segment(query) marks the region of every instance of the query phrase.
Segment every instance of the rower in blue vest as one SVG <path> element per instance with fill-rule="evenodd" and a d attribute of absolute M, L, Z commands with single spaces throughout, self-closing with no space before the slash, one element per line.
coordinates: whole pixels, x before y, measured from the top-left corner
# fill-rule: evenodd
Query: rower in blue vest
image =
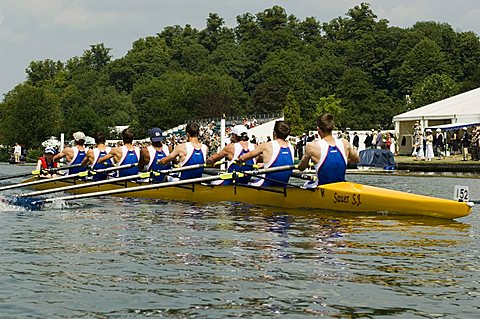
<path fill-rule="evenodd" d="M 138 164 L 131 167 L 118 170 L 118 177 L 121 177 L 135 175 L 139 173 L 139 169 L 138 165 L 140 158 L 140 149 L 138 146 L 134 146 L 133 143 L 134 136 L 133 131 L 129 128 L 127 128 L 122 131 L 123 146 L 112 148 L 110 152 L 106 155 L 98 159 L 97 163 L 101 164 L 107 161 L 112 158 L 115 164 L 119 166 L 121 165 L 134 164 Z"/>
<path fill-rule="evenodd" d="M 238 161 L 245 162 L 262 154 L 264 163 L 263 168 L 270 168 L 294 164 L 294 150 L 292 145 L 286 141 L 290 133 L 290 126 L 284 121 L 276 121 L 273 132 L 273 140 L 269 142 L 261 144 L 254 150 L 238 157 Z M 249 185 L 266 187 L 273 186 L 282 187 L 286 187 L 287 184 L 292 173 L 292 170 L 284 170 L 286 171 L 268 173 L 259 177 L 257 181 L 249 183 L 251 184 Z"/>
<path fill-rule="evenodd" d="M 103 132 L 98 132 L 95 134 L 95 138 L 96 148 L 88 150 L 86 156 L 82 162 L 83 167 L 89 165 L 92 170 L 106 169 L 104 168 L 110 167 L 114 165 L 112 159 L 107 160 L 101 164 L 98 163 L 99 158 L 103 157 L 111 151 L 111 147 L 106 146 L 106 141 L 105 136 Z M 92 177 L 93 182 L 94 181 L 104 180 L 111 176 L 107 173 L 95 173 Z"/>
<path fill-rule="evenodd" d="M 336 140 L 332 135 L 332 131 L 334 127 L 334 117 L 330 114 L 326 113 L 319 116 L 317 120 L 317 130 L 322 140 L 307 143 L 305 153 L 298 166 L 298 170 L 305 170 L 309 165 L 310 161 L 312 161 L 316 170 L 317 178 L 315 182 L 307 182 L 305 185 L 306 188 L 314 188 L 318 186 L 330 183 L 341 182 L 345 181 L 345 175 L 348 162 L 353 163 L 357 163 L 360 159 L 356 149 L 355 151 L 347 140 L 342 138 Z"/>
<path fill-rule="evenodd" d="M 198 138 L 199 134 L 199 125 L 196 123 L 190 123 L 186 125 L 187 142 L 177 145 L 170 154 L 159 161 L 162 166 L 172 162 L 178 158 L 178 163 L 180 167 L 189 166 L 199 164 L 205 164 L 208 151 L 207 146 L 201 143 Z M 183 180 L 202 177 L 204 167 L 181 172 L 177 177 L 169 176 L 168 181 Z"/>
<path fill-rule="evenodd" d="M 222 159 L 227 159 L 227 168 L 228 172 L 241 172 L 251 170 L 256 161 L 253 157 L 244 163 L 247 165 L 239 165 L 235 162 L 239 156 L 254 150 L 256 146 L 249 142 L 248 129 L 243 125 L 235 125 L 231 131 L 231 143 L 227 145 L 219 152 L 207 159 L 207 164 L 213 164 Z M 251 175 L 235 179 L 235 183 L 245 184 L 250 183 Z M 221 180 L 212 182 L 213 185 L 230 185 L 234 182 L 230 179 L 226 180 Z"/>
<path fill-rule="evenodd" d="M 169 155 L 171 151 L 168 145 L 163 143 L 164 139 L 163 134 L 161 129 L 157 127 L 150 130 L 150 139 L 152 144 L 145 148 L 141 149 L 141 162 L 139 166 L 150 172 L 156 172 L 167 169 L 171 169 L 171 165 L 161 165 L 160 160 Z M 153 182 L 163 182 L 167 176 L 164 174 L 159 174 L 161 175 L 151 177 Z"/>
<path fill-rule="evenodd" d="M 73 134 L 75 146 L 71 147 L 67 147 L 61 152 L 54 156 L 53 160 L 57 162 L 61 159 L 65 157 L 68 165 L 74 165 L 81 164 L 86 155 L 86 150 L 84 145 L 85 143 L 86 137 L 84 133 L 80 131 Z M 86 167 L 76 167 L 68 170 L 68 174 L 75 174 L 86 170 Z"/>

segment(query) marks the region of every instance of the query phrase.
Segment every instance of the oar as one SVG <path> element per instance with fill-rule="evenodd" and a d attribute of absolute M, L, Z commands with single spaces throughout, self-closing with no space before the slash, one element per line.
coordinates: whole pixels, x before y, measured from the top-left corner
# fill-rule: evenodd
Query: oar
<path fill-rule="evenodd" d="M 311 181 L 315 181 L 316 180 L 316 176 L 308 175 L 310 174 L 300 173 L 297 169 L 297 172 L 293 171 L 291 176 L 297 178 Z M 242 166 L 248 166 L 256 169 L 261 168 L 261 166 L 257 164 L 247 164 L 249 163 L 235 161 L 235 164 Z M 311 162 L 309 166 L 313 167 L 314 166 Z M 297 165 L 294 167 L 296 168 L 299 166 Z"/>
<path fill-rule="evenodd" d="M 66 191 L 90 187 L 97 186 L 105 184 L 110 184 L 118 182 L 129 181 L 137 179 L 144 179 L 149 178 L 163 174 L 168 174 L 201 168 L 205 167 L 206 164 L 197 164 L 193 165 L 176 168 L 150 172 L 141 173 L 139 174 L 109 179 L 81 184 L 67 186 L 49 189 L 27 193 L 21 194 L 17 197 L 30 197 L 43 195 L 51 193 Z"/>
<path fill-rule="evenodd" d="M 59 181 L 81 177 L 86 177 L 90 174 L 95 173 L 105 173 L 118 170 L 132 167 L 138 164 L 126 164 L 128 165 L 123 165 L 111 167 L 106 168 L 93 171 L 86 171 L 78 173 L 51 178 L 40 179 L 34 181 L 16 184 L 0 187 L 0 191 L 25 187 L 42 184 L 46 183 Z"/>
<path fill-rule="evenodd" d="M 48 203 L 60 200 L 72 200 L 95 197 L 109 195 L 123 194 L 125 193 L 170 187 L 183 185 L 187 184 L 208 182 L 223 179 L 232 179 L 234 174 L 232 173 L 226 173 L 215 176 L 202 177 L 184 180 L 154 184 L 145 185 L 133 187 L 89 193 L 62 197 L 55 197 L 37 201 L 31 204 L 37 205 L 40 203 Z M 294 165 L 287 165 L 265 169 L 257 171 L 241 172 L 236 173 L 237 177 L 242 177 L 245 172 L 253 175 L 288 170 L 295 168 Z"/>
<path fill-rule="evenodd" d="M 51 174 L 58 171 L 63 170 L 80 167 L 82 165 L 80 164 L 74 164 L 76 165 L 64 166 L 55 168 L 45 169 L 35 170 L 29 173 L 25 173 L 7 176 L 0 177 L 0 180 L 4 180 L 29 176 L 32 175 L 39 175 L 44 173 L 48 173 Z"/>

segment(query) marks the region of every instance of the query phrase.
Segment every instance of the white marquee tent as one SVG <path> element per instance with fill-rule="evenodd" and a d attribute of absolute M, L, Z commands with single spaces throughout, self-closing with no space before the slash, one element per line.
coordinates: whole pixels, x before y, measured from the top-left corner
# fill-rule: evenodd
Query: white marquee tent
<path fill-rule="evenodd" d="M 393 117 L 393 121 L 395 125 L 395 131 L 399 137 L 400 147 L 400 152 L 408 152 L 411 150 L 413 138 L 413 126 L 418 120 L 422 128 L 438 128 L 443 126 L 442 130 L 446 131 L 448 126 L 456 129 L 462 127 L 475 125 L 480 123 L 480 87 L 457 95 L 407 112 Z"/>

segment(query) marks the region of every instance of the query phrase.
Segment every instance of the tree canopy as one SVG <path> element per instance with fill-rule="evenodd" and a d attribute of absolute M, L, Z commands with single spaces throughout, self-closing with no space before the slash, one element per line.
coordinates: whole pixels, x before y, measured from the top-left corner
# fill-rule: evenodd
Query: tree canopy
<path fill-rule="evenodd" d="M 204 29 L 199 30 L 189 25 L 168 26 L 156 33 L 136 40 L 125 56 L 113 60 L 109 49 L 102 43 L 90 45 L 82 54 L 63 61 L 44 60 L 31 62 L 26 68 L 26 81 L 17 85 L 5 95 L 0 105 L 0 143 L 20 142 L 34 146 L 49 136 L 64 132 L 69 134 L 79 129 L 91 134 L 116 125 L 131 125 L 140 136 L 156 125 L 164 129 L 198 118 L 285 111 L 299 134 L 302 129 L 315 129 L 315 115 L 324 110 L 336 113 L 339 126 L 354 129 L 391 128 L 393 116 L 413 107 L 418 107 L 480 86 L 480 41 L 476 33 L 455 31 L 449 24 L 429 21 L 420 21 L 407 28 L 390 27 L 388 21 L 377 17 L 366 2 L 350 9 L 344 16 L 323 22 L 311 16 L 301 20 L 279 6 L 274 6 L 257 13 L 239 13 L 234 27 L 227 27 L 223 18 L 216 13 L 209 13 Z M 412 103 L 406 105 L 406 96 L 411 96 Z"/>

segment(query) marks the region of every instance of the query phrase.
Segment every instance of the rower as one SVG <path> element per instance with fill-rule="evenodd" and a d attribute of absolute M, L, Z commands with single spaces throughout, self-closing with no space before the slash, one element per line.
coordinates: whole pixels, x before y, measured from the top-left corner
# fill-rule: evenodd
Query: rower
<path fill-rule="evenodd" d="M 82 166 L 89 166 L 93 170 L 97 170 L 102 169 L 113 166 L 113 161 L 110 159 L 106 161 L 101 164 L 98 163 L 98 159 L 106 155 L 111 151 L 111 147 L 105 145 L 106 141 L 104 132 L 98 132 L 95 134 L 95 138 L 96 148 L 88 150 L 86 156 L 82 162 Z M 107 179 L 109 175 L 106 173 L 95 173 L 92 178 L 93 181 L 103 180 Z"/>
<path fill-rule="evenodd" d="M 57 162 L 61 159 L 65 157 L 68 165 L 74 165 L 81 164 L 86 155 L 85 144 L 86 137 L 84 133 L 79 131 L 73 134 L 75 146 L 71 147 L 67 147 L 61 152 L 54 156 L 53 160 Z M 75 167 L 68 170 L 68 174 L 75 174 L 86 170 L 86 167 Z"/>
<path fill-rule="evenodd" d="M 140 159 L 140 149 L 138 146 L 134 146 L 133 143 L 134 136 L 133 131 L 129 128 L 127 128 L 122 131 L 123 146 L 119 146 L 111 149 L 109 153 L 102 157 L 98 159 L 97 163 L 101 164 L 107 161 L 112 158 L 115 164 L 117 165 L 138 164 Z M 126 176 L 135 175 L 139 173 L 139 169 L 138 165 L 127 168 L 118 170 L 118 177 L 122 177 Z"/>
<path fill-rule="evenodd" d="M 163 158 L 159 161 L 159 164 L 165 165 L 173 161 L 179 156 L 179 166 L 181 167 L 199 164 L 204 164 L 206 161 L 206 156 L 208 152 L 208 147 L 200 142 L 198 138 L 199 134 L 199 125 L 196 123 L 188 123 L 186 127 L 187 142 L 177 145 L 173 151 L 167 156 Z M 183 180 L 201 177 L 205 168 L 199 168 L 181 172 L 177 178 L 169 176 L 169 181 L 179 180 Z"/>
<path fill-rule="evenodd" d="M 320 185 L 337 182 L 341 182 L 345 181 L 345 175 L 348 162 L 352 163 L 356 163 L 360 161 L 359 155 L 352 147 L 348 141 L 342 138 L 336 140 L 332 135 L 332 131 L 334 127 L 334 116 L 330 114 L 326 113 L 320 115 L 317 120 L 317 130 L 322 140 L 307 143 L 305 153 L 298 166 L 298 170 L 305 170 L 309 165 L 310 159 L 313 163 L 316 171 L 317 179 L 312 182 L 307 182 L 305 185 L 306 188 L 314 188 Z"/>
<path fill-rule="evenodd" d="M 219 152 L 207 159 L 207 164 L 212 164 L 224 158 L 227 159 L 228 172 L 241 172 L 251 170 L 253 165 L 255 164 L 255 159 L 253 158 L 245 162 L 246 165 L 239 166 L 236 162 L 237 158 L 242 155 L 254 150 L 255 149 L 255 145 L 249 142 L 248 132 L 246 127 L 243 125 L 235 125 L 231 131 L 231 143 L 227 145 Z M 246 176 L 241 178 L 238 178 L 234 181 L 238 183 L 247 184 L 250 180 L 252 176 Z M 215 185 L 230 185 L 234 182 L 230 180 L 222 180 L 211 182 Z"/>
<path fill-rule="evenodd" d="M 48 171 L 49 169 L 56 168 L 58 163 L 53 161 L 53 160 L 55 153 L 55 149 L 51 147 L 46 147 L 44 152 L 44 156 L 40 157 L 37 162 L 36 171 L 40 171 L 41 172 L 39 176 L 39 177 L 44 178 L 49 178 L 56 177 L 56 174 L 50 174 Z"/>
<path fill-rule="evenodd" d="M 273 140 L 259 145 L 256 149 L 238 157 L 238 161 L 244 162 L 263 154 L 264 168 L 267 168 L 294 164 L 294 151 L 292 145 L 288 142 L 286 140 L 290 133 L 290 126 L 284 121 L 276 121 L 275 124 L 273 134 Z M 286 187 L 292 172 L 290 169 L 285 171 L 268 173 L 263 176 L 259 176 L 259 180 L 255 182 L 251 182 L 250 185 L 257 186 L 275 186 Z"/>
<path fill-rule="evenodd" d="M 139 164 L 140 167 L 145 167 L 146 171 L 153 172 L 172 168 L 171 165 L 161 165 L 159 161 L 169 155 L 171 150 L 167 145 L 162 143 L 164 139 L 161 128 L 156 127 L 150 130 L 150 139 L 152 144 L 145 148 L 141 149 L 141 161 Z M 161 173 L 159 176 L 153 176 L 152 179 L 153 182 L 164 182 L 166 175 Z"/>

